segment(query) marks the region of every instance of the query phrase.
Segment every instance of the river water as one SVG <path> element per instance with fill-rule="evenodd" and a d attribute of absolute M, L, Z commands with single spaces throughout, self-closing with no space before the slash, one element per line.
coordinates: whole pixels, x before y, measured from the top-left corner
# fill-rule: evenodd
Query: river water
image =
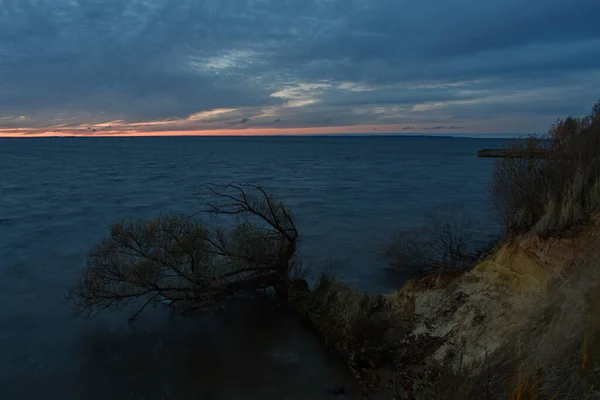
<path fill-rule="evenodd" d="M 271 190 L 293 208 L 301 237 L 300 254 L 306 264 L 318 269 L 331 258 L 341 279 L 367 291 L 391 291 L 399 285 L 396 276 L 393 280 L 376 254 L 383 242 L 395 232 L 423 222 L 426 214 L 443 208 L 447 203 L 464 202 L 483 243 L 497 230 L 487 195 L 493 160 L 476 158 L 477 149 L 502 147 L 502 139 L 403 138 L 399 137 L 205 138 L 80 138 L 0 139 L 0 399 L 291 399 L 329 399 L 328 391 L 336 385 L 346 386 L 348 398 L 353 398 L 353 381 L 339 360 L 326 354 L 320 341 L 293 317 L 284 314 L 270 303 L 258 299 L 248 305 L 234 304 L 218 316 L 176 316 L 166 307 L 147 312 L 131 326 L 125 312 L 105 313 L 89 320 L 73 318 L 73 307 L 64 297 L 79 275 L 89 249 L 108 234 L 108 225 L 123 217 L 153 217 L 166 210 L 193 212 L 201 206 L 196 195 L 201 183 L 257 182 Z"/>

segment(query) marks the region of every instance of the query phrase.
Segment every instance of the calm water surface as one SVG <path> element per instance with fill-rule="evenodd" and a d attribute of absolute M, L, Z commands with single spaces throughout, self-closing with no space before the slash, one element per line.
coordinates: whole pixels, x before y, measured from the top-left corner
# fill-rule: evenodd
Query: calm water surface
<path fill-rule="evenodd" d="M 311 137 L 281 138 L 100 138 L 0 139 L 0 399 L 321 399 L 332 386 L 340 383 L 352 391 L 351 379 L 338 361 L 326 355 L 319 341 L 292 317 L 286 316 L 268 304 L 232 305 L 226 313 L 213 317 L 181 317 L 161 308 L 129 326 L 126 313 L 108 313 L 91 320 L 76 320 L 64 295 L 80 274 L 87 251 L 107 234 L 109 224 L 125 216 L 152 217 L 165 210 L 196 211 L 201 205 L 196 196 L 199 184 L 249 181 L 269 188 L 294 209 L 302 240 L 301 255 L 307 264 L 319 267 L 332 257 L 342 278 L 364 290 L 392 291 L 395 286 L 375 253 L 393 232 L 423 222 L 427 212 L 434 212 L 450 202 L 464 201 L 483 243 L 495 232 L 486 190 L 494 161 L 475 157 L 477 149 L 502 146 L 502 139 L 459 139 Z"/>

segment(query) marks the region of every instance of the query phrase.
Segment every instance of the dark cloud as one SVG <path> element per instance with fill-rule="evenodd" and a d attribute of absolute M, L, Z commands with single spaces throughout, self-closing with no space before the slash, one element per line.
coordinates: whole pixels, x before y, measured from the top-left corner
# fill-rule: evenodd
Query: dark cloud
<path fill-rule="evenodd" d="M 312 120 L 308 121 L 308 124 L 319 125 L 326 125 L 330 123 L 330 118 L 326 118 L 322 120 Z"/>
<path fill-rule="evenodd" d="M 428 128 L 423 128 L 426 130 L 456 130 L 461 129 L 464 127 L 456 126 L 445 126 L 439 125 L 441 126 L 436 126 Z"/>
<path fill-rule="evenodd" d="M 228 121 L 224 122 L 225 124 L 232 125 L 243 125 L 248 123 L 249 121 L 250 123 L 250 119 L 246 117 L 245 117 L 240 120 L 236 121 Z M 174 129 L 176 125 L 175 124 L 173 125 L 168 125 L 168 130 L 170 130 Z"/>
<path fill-rule="evenodd" d="M 589 0 L 507 0 L 499 2 L 426 0 L 409 2 L 393 0 L 261 0 L 20 0 L 1 3 L 0 24 L 0 129 L 74 127 L 117 121 L 114 130 L 133 122 L 136 130 L 217 129 L 225 124 L 236 130 L 276 125 L 283 127 L 399 124 L 436 129 L 516 131 L 544 129 L 558 115 L 585 113 L 600 94 L 600 31 L 597 27 L 600 2 Z"/>

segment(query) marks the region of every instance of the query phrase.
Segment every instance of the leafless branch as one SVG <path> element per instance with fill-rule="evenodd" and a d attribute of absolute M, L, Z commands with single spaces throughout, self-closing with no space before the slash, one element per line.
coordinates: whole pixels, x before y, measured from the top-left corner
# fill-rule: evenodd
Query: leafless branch
<path fill-rule="evenodd" d="M 473 259 L 472 248 L 473 231 L 470 221 L 464 213 L 464 204 L 452 205 L 446 212 L 429 215 L 424 226 L 397 233 L 388 244 L 384 247 L 382 255 L 388 262 L 392 268 L 414 272 L 424 272 L 439 271 L 449 268 L 456 268 Z"/>
<path fill-rule="evenodd" d="M 248 184 L 206 185 L 213 198 L 205 210 L 193 215 L 166 215 L 150 220 L 125 220 L 111 226 L 109 237 L 100 242 L 89 254 L 87 266 L 77 286 L 71 293 L 79 313 L 92 315 L 101 310 L 125 307 L 131 300 L 144 298 L 145 302 L 132 317 L 134 321 L 148 305 L 166 301 L 188 310 L 210 307 L 241 292 L 251 292 L 259 288 L 274 286 L 278 294 L 286 292 L 297 244 L 298 234 L 289 209 L 258 185 Z M 235 216 L 243 218 L 234 228 L 228 228 L 208 225 L 197 217 L 206 214 L 228 217 Z"/>

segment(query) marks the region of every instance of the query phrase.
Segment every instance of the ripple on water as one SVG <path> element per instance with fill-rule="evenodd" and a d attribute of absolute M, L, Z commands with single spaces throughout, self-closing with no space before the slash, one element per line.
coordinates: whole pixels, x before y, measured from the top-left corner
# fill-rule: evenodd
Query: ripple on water
<path fill-rule="evenodd" d="M 502 147 L 502 143 L 473 140 L 444 140 L 316 138 L 288 139 L 159 138 L 99 139 L 91 140 L 60 140 L 2 141 L 0 148 L 0 386 L 4 399 L 35 398 L 80 398 L 97 399 L 154 398 L 161 392 L 166 398 L 249 399 L 320 399 L 325 391 L 338 383 L 349 389 L 353 382 L 341 365 L 326 357 L 320 342 L 296 322 L 266 307 L 238 312 L 230 307 L 227 313 L 206 319 L 178 317 L 164 306 L 146 315 L 132 327 L 126 323 L 128 312 L 107 314 L 90 321 L 72 319 L 72 306 L 63 296 L 76 281 L 88 250 L 108 233 L 108 224 L 126 216 L 153 217 L 163 210 L 197 211 L 199 185 L 209 182 L 249 181 L 262 184 L 293 207 L 301 237 L 300 256 L 318 269 L 331 257 L 338 260 L 337 270 L 342 278 L 364 290 L 389 290 L 392 286 L 375 251 L 393 232 L 423 222 L 426 213 L 437 210 L 445 201 L 466 200 L 467 209 L 473 212 L 481 234 L 490 231 L 489 206 L 485 192 L 493 163 L 473 156 L 480 147 Z"/>

